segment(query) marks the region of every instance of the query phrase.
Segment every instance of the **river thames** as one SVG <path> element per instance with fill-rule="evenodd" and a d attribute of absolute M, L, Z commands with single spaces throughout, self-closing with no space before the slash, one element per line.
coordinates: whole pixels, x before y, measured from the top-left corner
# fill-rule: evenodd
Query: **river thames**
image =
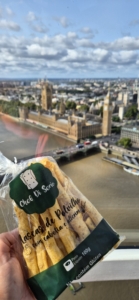
<path fill-rule="evenodd" d="M 60 163 L 60 166 L 65 173 L 69 176 L 81 191 L 97 208 L 110 224 L 117 229 L 139 229 L 139 178 L 125 172 L 122 168 L 104 161 L 102 159 L 104 155 L 103 153 L 97 153 L 95 150 L 94 154 L 84 157 L 82 154 L 77 160 L 71 160 L 70 162 Z M 28 156 L 37 154 L 36 149 L 42 150 L 43 152 L 72 145 L 73 143 L 55 135 L 48 133 L 43 130 L 34 128 L 24 124 L 12 122 L 11 123 L 3 122 L 0 118 L 0 151 L 9 159 L 13 160 L 14 156 L 20 159 Z"/>
<path fill-rule="evenodd" d="M 139 228 L 139 178 L 129 174 L 119 167 L 108 163 L 102 160 L 104 154 L 95 152 L 93 154 L 86 157 L 82 156 L 75 160 L 71 160 L 70 162 L 60 163 L 61 168 L 73 181 L 81 191 L 95 206 L 107 221 L 117 230 L 132 230 L 134 234 Z M 48 133 L 43 130 L 35 128 L 19 123 L 0 118 L 0 151 L 8 158 L 12 160 L 15 156 L 20 159 L 28 156 L 37 154 L 37 151 L 41 151 L 43 148 L 43 152 L 72 145 L 72 142 Z M 70 291 L 67 289 L 58 299 L 60 300 L 76 298 L 82 300 L 86 299 L 86 292 L 88 300 L 115 300 L 119 299 L 124 300 L 138 299 L 138 281 L 132 281 L 120 282 L 107 282 L 87 283 L 85 288 L 79 292 L 76 296 L 72 296 Z M 6 226 L 2 214 L 0 216 L 0 232 L 6 231 Z"/>

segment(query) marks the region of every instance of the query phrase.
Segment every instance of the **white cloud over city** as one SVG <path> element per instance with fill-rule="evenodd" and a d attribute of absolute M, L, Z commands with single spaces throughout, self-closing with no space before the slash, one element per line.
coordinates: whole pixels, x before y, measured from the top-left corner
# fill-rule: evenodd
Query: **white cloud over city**
<path fill-rule="evenodd" d="M 12 21 L 4 20 L 6 19 L 1 19 L 0 22 L 0 29 L 4 29 L 8 30 L 19 31 L 21 30 L 20 25 L 19 25 Z"/>
<path fill-rule="evenodd" d="M 78 12 L 70 7 L 67 1 L 60 8 L 57 6 L 54 12 L 54 6 L 43 1 L 44 7 L 39 5 L 39 1 L 33 1 L 29 7 L 25 6 L 24 1 L 20 2 L 13 0 L 9 6 L 6 0 L 5 5 L 0 5 L 0 71 L 7 76 L 7 74 L 13 76 L 17 73 L 21 78 L 23 73 L 29 76 L 41 77 L 48 72 L 50 77 L 57 77 L 65 75 L 67 77 L 81 76 L 85 73 L 85 76 L 92 77 L 97 75 L 102 77 L 109 73 L 112 76 L 119 74 L 119 68 L 122 75 L 130 74 L 130 69 L 133 69 L 132 74 L 138 72 L 139 58 L 139 37 L 136 30 L 139 24 L 139 19 L 135 16 L 130 15 L 124 22 L 120 24 L 119 29 L 109 26 L 104 29 L 103 20 L 103 16 L 101 12 L 95 13 L 93 18 L 91 8 L 91 1 L 89 0 L 90 4 L 88 11 L 85 11 L 84 1 L 81 0 L 82 11 L 79 6 Z M 118 26 L 118 24 L 113 22 L 112 24 Z M 123 5 L 125 0 L 121 0 Z M 104 18 L 104 24 L 107 22 Z M 11 5 L 15 2 L 15 6 Z M 96 21 L 100 18 L 99 22 Z M 102 21 L 100 17 L 101 13 Z"/>
<path fill-rule="evenodd" d="M 101 43 L 97 44 L 88 39 L 83 39 L 79 38 L 75 32 L 70 32 L 65 35 L 56 35 L 52 37 L 46 35 L 42 37 L 36 37 L 28 39 L 22 37 L 22 38 L 9 37 L 3 36 L 0 42 L 0 67 L 11 70 L 21 68 L 24 72 L 27 67 L 31 70 L 37 69 L 41 71 L 41 68 L 47 67 L 47 69 L 57 69 L 59 68 L 63 71 L 68 72 L 74 72 L 74 68 L 82 69 L 83 67 L 92 70 L 99 68 L 105 69 L 106 67 L 117 68 L 120 66 L 124 68 L 126 64 L 127 66 L 134 65 L 138 66 L 139 58 L 139 38 L 134 38 L 124 37 L 120 39 L 114 41 L 110 43 Z"/>

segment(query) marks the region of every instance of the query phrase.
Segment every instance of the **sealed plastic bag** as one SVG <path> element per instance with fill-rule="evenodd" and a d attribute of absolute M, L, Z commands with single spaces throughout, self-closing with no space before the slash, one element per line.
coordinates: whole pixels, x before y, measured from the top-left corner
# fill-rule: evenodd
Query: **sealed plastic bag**
<path fill-rule="evenodd" d="M 14 210 L 17 218 L 20 237 L 23 248 L 23 254 L 28 272 L 28 283 L 34 294 L 38 300 L 52 300 L 57 298 L 60 294 L 72 281 L 80 278 L 110 251 L 113 247 L 117 247 L 120 242 L 120 236 L 114 231 L 88 199 L 78 190 L 69 177 L 62 172 L 53 158 L 49 157 L 39 157 L 14 166 L 13 178 L 7 185 L 2 188 L 4 194 L 14 200 Z"/>

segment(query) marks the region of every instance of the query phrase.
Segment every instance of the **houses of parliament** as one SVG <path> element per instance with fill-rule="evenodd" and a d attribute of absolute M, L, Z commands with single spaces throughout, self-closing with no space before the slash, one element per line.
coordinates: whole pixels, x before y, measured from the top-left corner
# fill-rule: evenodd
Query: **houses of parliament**
<path fill-rule="evenodd" d="M 65 135 L 74 141 L 78 141 L 98 134 L 108 135 L 111 131 L 111 120 L 112 108 L 110 102 L 110 95 L 109 92 L 104 102 L 103 118 L 103 122 L 93 117 L 92 114 L 85 113 L 80 117 L 76 112 L 72 111 L 73 112 L 66 113 L 65 109 L 65 105 L 62 99 L 58 108 L 54 113 L 52 110 L 52 86 L 47 82 L 43 84 L 41 92 L 41 108 L 37 111 L 30 111 L 26 108 L 23 107 L 19 108 L 19 116 L 21 120 L 29 120 L 37 124 L 44 125 Z"/>

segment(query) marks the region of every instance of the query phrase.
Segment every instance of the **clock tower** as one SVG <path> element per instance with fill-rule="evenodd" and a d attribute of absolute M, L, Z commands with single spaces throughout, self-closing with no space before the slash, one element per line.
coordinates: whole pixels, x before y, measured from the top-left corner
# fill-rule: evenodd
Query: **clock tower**
<path fill-rule="evenodd" d="M 110 135 L 111 133 L 111 121 L 113 108 L 111 102 L 110 93 L 110 89 L 109 87 L 108 93 L 104 101 L 103 110 L 103 116 L 102 131 L 102 135 L 105 136 Z"/>
<path fill-rule="evenodd" d="M 43 86 L 42 88 L 41 95 L 41 99 L 42 109 L 46 110 L 51 109 L 52 105 L 52 88 L 50 84 L 46 82 Z"/>

